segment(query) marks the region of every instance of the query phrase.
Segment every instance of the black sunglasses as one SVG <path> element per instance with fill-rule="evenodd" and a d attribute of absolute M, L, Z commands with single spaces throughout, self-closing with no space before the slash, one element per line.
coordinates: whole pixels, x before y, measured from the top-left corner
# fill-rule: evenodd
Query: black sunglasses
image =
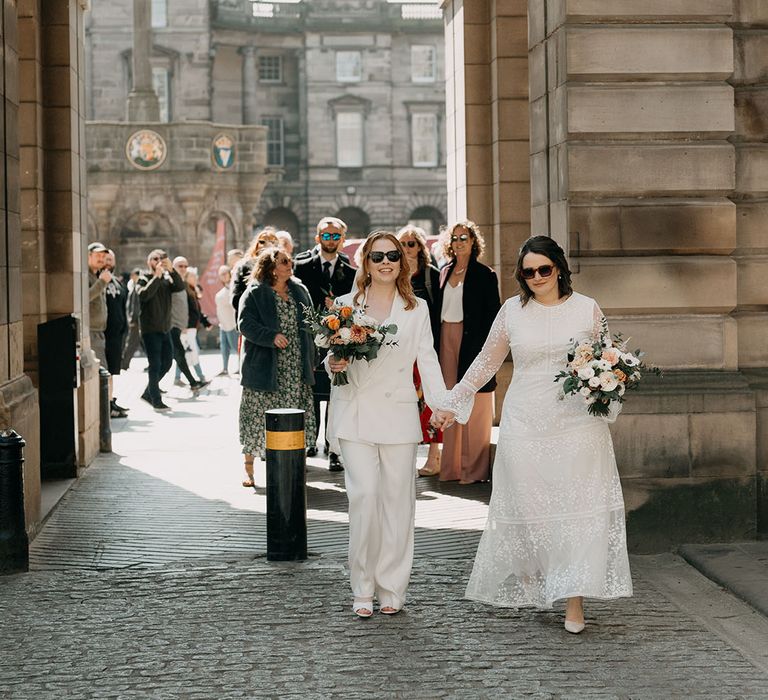
<path fill-rule="evenodd" d="M 452 235 L 451 238 L 451 242 L 461 241 L 464 242 L 468 240 L 469 240 L 470 236 L 467 234 L 462 234 L 458 235 Z"/>
<path fill-rule="evenodd" d="M 554 269 L 554 265 L 544 265 L 536 268 L 523 268 L 521 271 L 521 276 L 525 279 L 529 280 L 534 278 L 537 272 L 541 278 L 547 278 L 551 276 Z"/>
<path fill-rule="evenodd" d="M 337 233 L 324 232 L 321 234 L 321 238 L 326 241 L 332 240 L 337 241 L 341 239 L 342 235 L 343 234 Z"/>
<path fill-rule="evenodd" d="M 407 241 L 401 241 L 401 244 L 408 247 L 409 248 L 413 248 L 417 246 L 418 245 L 417 241 L 411 240 Z"/>
<path fill-rule="evenodd" d="M 401 258 L 401 252 L 397 250 L 390 250 L 385 253 L 381 251 L 373 251 L 368 254 L 368 258 L 374 263 L 380 263 L 384 260 L 385 256 L 389 262 L 398 262 Z"/>

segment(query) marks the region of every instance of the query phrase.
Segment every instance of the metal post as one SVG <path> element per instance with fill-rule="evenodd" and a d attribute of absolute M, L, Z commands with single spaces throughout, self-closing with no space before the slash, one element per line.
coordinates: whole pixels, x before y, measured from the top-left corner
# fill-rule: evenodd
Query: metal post
<path fill-rule="evenodd" d="M 0 432 L 0 574 L 26 572 L 29 568 L 29 545 L 25 521 L 23 485 L 23 449 L 26 443 L 14 430 L 8 429 Z"/>
<path fill-rule="evenodd" d="M 299 561 L 307 559 L 306 487 L 305 482 L 305 455 L 304 411 L 295 409 L 276 409 L 266 411 L 265 419 L 266 425 L 267 526 L 267 559 L 271 561 Z"/>
<path fill-rule="evenodd" d="M 100 415 L 99 446 L 100 452 L 106 453 L 112 452 L 111 439 L 112 435 L 111 430 L 111 409 L 109 395 L 109 383 L 110 373 L 103 367 L 99 367 L 99 403 Z"/>

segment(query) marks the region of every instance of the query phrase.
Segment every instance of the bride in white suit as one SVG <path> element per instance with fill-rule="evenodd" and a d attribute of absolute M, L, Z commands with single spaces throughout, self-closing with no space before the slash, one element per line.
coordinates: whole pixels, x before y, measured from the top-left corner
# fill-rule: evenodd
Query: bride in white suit
<path fill-rule="evenodd" d="M 329 355 L 326 361 L 330 373 L 347 370 L 349 384 L 332 388 L 330 404 L 329 440 L 338 440 L 345 465 L 345 479 L 349 505 L 349 562 L 354 612 L 361 617 L 371 617 L 377 598 L 382 614 L 396 614 L 404 605 L 413 560 L 416 460 L 417 446 L 422 437 L 416 393 L 413 382 L 413 364 L 417 362 L 426 402 L 435 412 L 435 420 L 438 424 L 444 415 L 437 409 L 447 395 L 433 341 L 427 304 L 414 295 L 410 280 L 411 274 L 400 243 L 392 232 L 376 231 L 367 238 L 358 254 L 359 271 L 353 291 L 337 299 L 336 303 L 365 309 L 365 313 L 380 322 L 397 325 L 396 344 L 383 346 L 375 360 L 348 362 Z"/>

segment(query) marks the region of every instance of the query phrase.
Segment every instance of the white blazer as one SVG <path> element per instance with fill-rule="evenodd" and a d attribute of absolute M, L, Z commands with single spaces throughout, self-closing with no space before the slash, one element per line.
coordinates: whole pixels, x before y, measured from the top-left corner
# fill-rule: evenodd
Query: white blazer
<path fill-rule="evenodd" d="M 417 308 L 406 311 L 403 298 L 396 294 L 390 316 L 384 323 L 397 325 L 397 334 L 386 337 L 385 341 L 397 339 L 397 345 L 384 345 L 373 361 L 355 360 L 349 363 L 347 370 L 349 385 L 332 386 L 329 415 L 328 437 L 333 445 L 339 439 L 376 444 L 420 443 L 422 439 L 417 396 L 413 381 L 413 364 L 417 362 L 426 404 L 434 410 L 444 404 L 447 393 L 437 355 L 434 349 L 429 313 L 426 302 L 419 298 Z M 352 306 L 354 292 L 337 298 L 336 303 Z"/>

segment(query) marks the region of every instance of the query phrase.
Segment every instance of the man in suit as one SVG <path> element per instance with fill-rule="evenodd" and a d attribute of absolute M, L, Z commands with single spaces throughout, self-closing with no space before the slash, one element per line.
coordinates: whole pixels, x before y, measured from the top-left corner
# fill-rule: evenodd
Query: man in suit
<path fill-rule="evenodd" d="M 315 240 L 317 245 L 311 250 L 302 253 L 294 257 L 295 274 L 309 290 L 314 305 L 318 308 L 327 308 L 332 305 L 334 298 L 351 291 L 356 273 L 355 269 L 350 265 L 348 257 L 342 252 L 347 226 L 342 220 L 334 217 L 325 217 L 318 222 Z M 330 381 L 322 364 L 323 356 L 315 372 L 314 405 L 316 425 L 320 425 L 320 402 L 328 402 L 330 395 Z M 338 471 L 343 469 L 338 454 L 329 452 L 329 470 Z M 307 450 L 308 456 L 315 456 L 318 452 L 314 442 Z M 325 449 L 328 454 L 328 443 L 326 439 Z M 326 426 L 328 421 L 328 415 L 326 410 Z"/>

